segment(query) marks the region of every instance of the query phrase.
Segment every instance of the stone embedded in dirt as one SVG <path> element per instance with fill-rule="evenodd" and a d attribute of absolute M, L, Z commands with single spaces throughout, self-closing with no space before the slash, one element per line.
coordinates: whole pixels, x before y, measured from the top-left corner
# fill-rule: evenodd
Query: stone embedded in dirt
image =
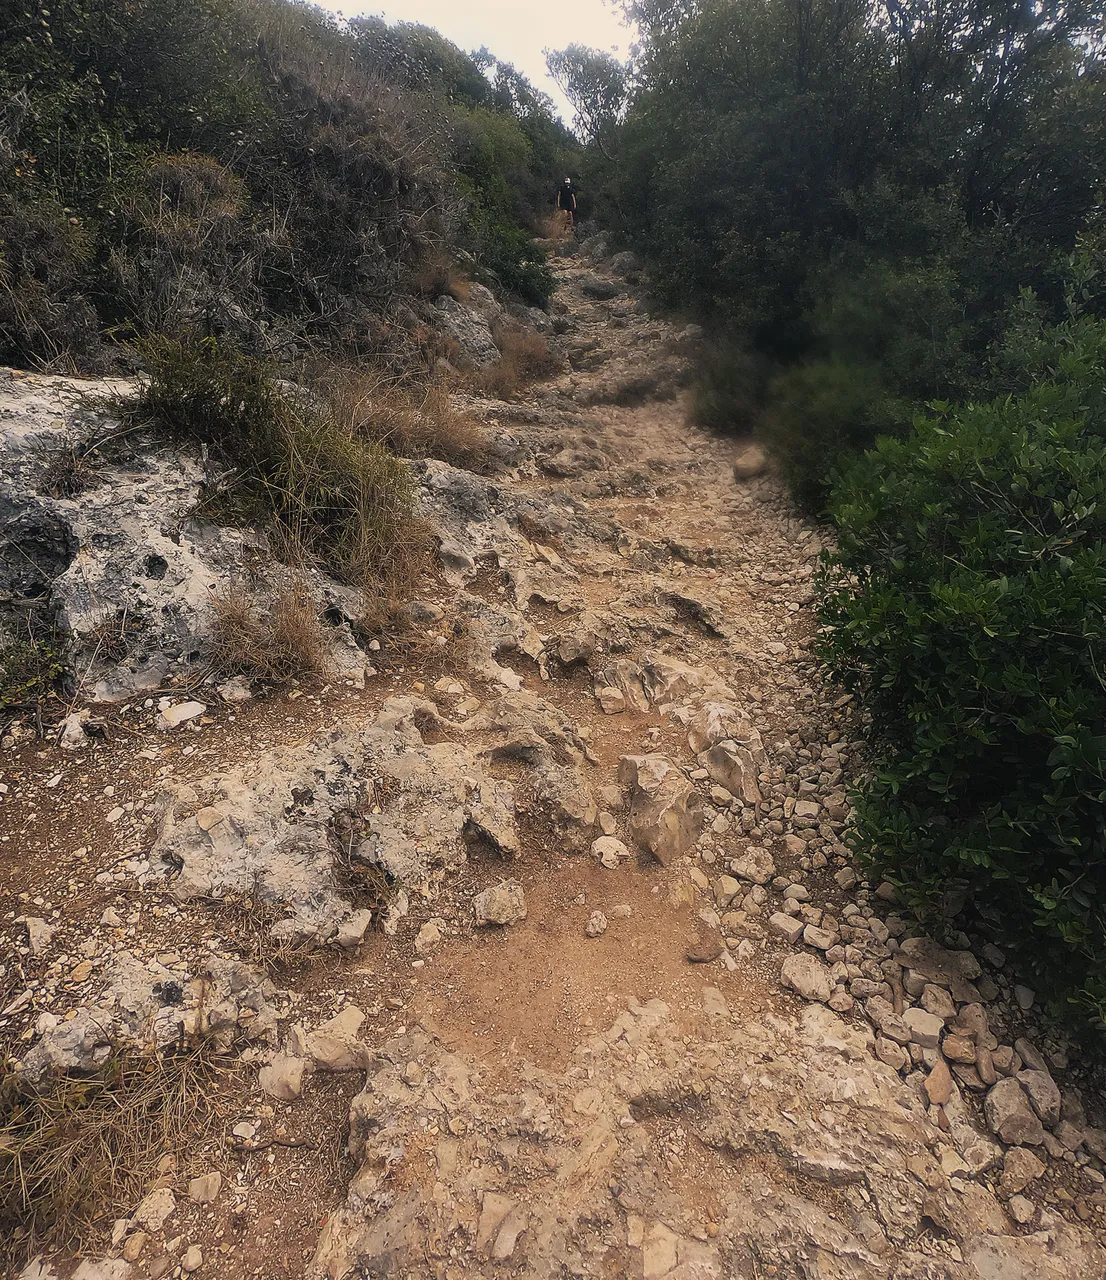
<path fill-rule="evenodd" d="M 223 1174 L 217 1170 L 213 1170 L 205 1174 L 194 1177 L 189 1181 L 188 1188 L 189 1197 L 194 1203 L 203 1204 L 211 1204 L 217 1200 L 223 1185 Z"/>
<path fill-rule="evenodd" d="M 916 1006 L 912 1006 L 904 1010 L 902 1018 L 904 1024 L 910 1032 L 912 1041 L 924 1048 L 938 1048 L 940 1041 L 940 1036 L 945 1024 L 942 1019 Z"/>
<path fill-rule="evenodd" d="M 1038 1157 L 1024 1147 L 1011 1147 L 1005 1154 L 1000 1184 L 1003 1191 L 1010 1195 L 1018 1194 L 1044 1173 L 1046 1166 Z"/>
<path fill-rule="evenodd" d="M 735 481 L 742 481 L 751 479 L 761 474 L 766 470 L 768 463 L 768 458 L 764 449 L 757 445 L 751 445 L 735 458 L 732 468 Z"/>
<path fill-rule="evenodd" d="M 187 1247 L 181 1262 L 181 1268 L 184 1273 L 189 1274 L 196 1272 L 203 1266 L 203 1254 L 199 1245 L 194 1244 Z"/>
<path fill-rule="evenodd" d="M 161 709 L 158 719 L 158 726 L 165 730 L 174 729 L 204 714 L 207 709 L 204 704 L 194 701 L 187 701 L 182 703 L 167 705 Z"/>
<path fill-rule="evenodd" d="M 1028 1096 L 1017 1079 L 1008 1077 L 998 1081 L 987 1093 L 983 1106 L 989 1129 L 1006 1144 L 1013 1145 L 1040 1145 L 1044 1139 L 1044 1132 L 1040 1120 L 1030 1104 Z"/>
<path fill-rule="evenodd" d="M 120 1258 L 109 1258 L 100 1260 L 84 1259 L 72 1274 L 71 1280 L 132 1280 L 135 1274 L 133 1267 L 125 1260 Z M 50 1267 L 47 1271 L 31 1271 L 30 1280 L 55 1280 L 56 1274 Z M 28 1272 L 21 1274 L 20 1280 L 28 1280 Z"/>
<path fill-rule="evenodd" d="M 588 938 L 596 938 L 602 935 L 607 931 L 608 925 L 608 920 L 606 915 L 601 911 L 596 910 L 591 913 L 585 927 L 585 933 Z"/>
<path fill-rule="evenodd" d="M 1008 1207 L 1012 1218 L 1020 1225 L 1028 1225 L 1035 1217 L 1037 1213 L 1037 1207 L 1032 1201 L 1022 1195 L 1015 1195 L 1008 1201 Z"/>
<path fill-rule="evenodd" d="M 1051 1129 L 1059 1122 L 1061 1111 L 1061 1093 L 1048 1071 L 1032 1070 L 1023 1070 L 1017 1074 L 1016 1078 L 1027 1094 L 1034 1110 L 1040 1118 L 1045 1127 Z"/>
<path fill-rule="evenodd" d="M 88 745 L 89 739 L 86 727 L 91 716 L 91 709 L 84 709 L 79 712 L 72 712 L 64 719 L 59 745 L 63 750 L 72 751 L 79 750 Z"/>
<path fill-rule="evenodd" d="M 372 923 L 373 913 L 370 909 L 364 908 L 354 912 L 339 925 L 335 940 L 339 946 L 345 949 L 351 949 L 360 945 L 363 941 L 366 933 Z"/>
<path fill-rule="evenodd" d="M 810 954 L 803 953 L 788 957 L 784 962 L 781 971 L 781 978 L 785 986 L 790 988 L 807 1000 L 826 1003 L 834 990 L 829 970 L 825 964 Z"/>
<path fill-rule="evenodd" d="M 724 740 L 717 743 L 699 757 L 701 763 L 708 771 L 712 779 L 732 795 L 737 796 L 747 805 L 757 805 L 762 801 L 757 779 L 759 769 L 752 753 L 749 749 L 730 740 Z"/>
<path fill-rule="evenodd" d="M 692 847 L 707 825 L 708 819 L 705 802 L 681 771 L 666 756 L 654 754 L 643 756 L 623 756 L 619 764 L 619 781 L 630 788 L 630 827 L 637 841 L 665 866 Z"/>
<path fill-rule="evenodd" d="M 342 1072 L 360 1069 L 364 1067 L 370 1055 L 369 1048 L 358 1039 L 358 1034 L 366 1016 L 357 1006 L 348 1005 L 337 1014 L 319 1026 L 304 1039 L 305 1054 L 321 1069 L 336 1072 Z"/>
<path fill-rule="evenodd" d="M 943 1106 L 949 1102 L 952 1095 L 953 1085 L 951 1073 L 947 1064 L 942 1058 L 938 1058 L 924 1082 L 924 1089 L 932 1105 Z"/>
<path fill-rule="evenodd" d="M 122 1254 L 124 1261 L 133 1263 L 137 1261 L 141 1256 L 149 1237 L 145 1231 L 139 1230 L 128 1236 L 123 1245 Z"/>
<path fill-rule="evenodd" d="M 477 1223 L 475 1244 L 478 1252 L 493 1261 L 506 1261 L 514 1254 L 518 1239 L 529 1226 L 529 1213 L 517 1199 L 495 1192 L 484 1191 L 481 1212 Z"/>
<path fill-rule="evenodd" d="M 277 1053 L 259 1072 L 259 1085 L 266 1094 L 280 1101 L 292 1101 L 300 1097 L 302 1093 L 305 1075 L 309 1073 L 312 1064 L 305 1058 Z"/>
<path fill-rule="evenodd" d="M 609 835 L 597 838 L 592 845 L 592 852 L 599 860 L 602 866 L 607 869 L 617 869 L 623 860 L 633 857 L 631 852 L 621 840 Z"/>
<path fill-rule="evenodd" d="M 22 922 L 26 931 L 32 956 L 39 956 L 45 951 L 57 931 L 57 926 L 50 925 L 46 920 L 36 917 L 25 917 Z"/>
<path fill-rule="evenodd" d="M 246 677 L 239 675 L 216 686 L 216 690 L 224 701 L 231 704 L 240 704 L 251 700 L 253 696 L 249 681 Z"/>
<path fill-rule="evenodd" d="M 476 896 L 473 901 L 473 907 L 475 923 L 478 927 L 490 925 L 506 926 L 526 919 L 527 911 L 523 887 L 519 881 L 511 879 L 489 887 Z"/>
<path fill-rule="evenodd" d="M 605 685 L 597 690 L 595 696 L 603 712 L 608 715 L 616 715 L 626 710 L 626 698 L 620 689 Z"/>
<path fill-rule="evenodd" d="M 798 942 L 802 935 L 805 926 L 801 918 L 791 916 L 781 912 L 776 912 L 769 917 L 768 924 L 773 931 L 779 934 L 789 943 L 793 945 Z"/>
<path fill-rule="evenodd" d="M 443 938 L 444 921 L 439 918 L 433 918 L 422 925 L 415 939 L 415 949 L 421 957 L 433 951 L 441 942 Z"/>
<path fill-rule="evenodd" d="M 140 1203 L 131 1217 L 134 1223 L 151 1231 L 160 1231 L 176 1210 L 177 1204 L 173 1191 L 167 1187 L 159 1187 L 148 1193 Z"/>
<path fill-rule="evenodd" d="M 716 930 L 700 923 L 694 939 L 687 948 L 685 954 L 687 960 L 694 964 L 710 963 L 721 957 L 726 950 L 725 943 L 720 933 Z"/>
<path fill-rule="evenodd" d="M 838 886 L 845 892 L 849 892 L 855 888 L 858 882 L 858 877 L 856 871 L 851 867 L 846 866 L 842 868 L 835 873 L 834 878 Z"/>
<path fill-rule="evenodd" d="M 775 863 L 769 850 L 761 846 L 751 845 L 730 863 L 730 870 L 737 877 L 763 886 L 773 879 L 776 873 Z"/>

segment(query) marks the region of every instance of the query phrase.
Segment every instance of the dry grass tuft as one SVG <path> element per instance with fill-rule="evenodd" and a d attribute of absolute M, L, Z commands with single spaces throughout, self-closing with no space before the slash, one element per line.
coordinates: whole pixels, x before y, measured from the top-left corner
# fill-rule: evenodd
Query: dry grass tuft
<path fill-rule="evenodd" d="M 296 583 L 276 591 L 266 600 L 259 600 L 240 589 L 224 590 L 214 597 L 215 620 L 212 635 L 212 657 L 217 667 L 228 675 L 241 674 L 280 684 L 296 679 L 324 679 L 328 673 L 328 645 L 312 594 L 306 584 Z"/>
<path fill-rule="evenodd" d="M 184 341 L 160 339 L 143 347 L 151 377 L 124 411 L 131 425 L 150 422 L 174 437 L 208 449 L 231 468 L 238 494 L 265 513 L 290 544 L 319 559 L 334 575 L 356 583 L 391 577 L 404 568 L 415 496 L 410 468 L 382 445 L 353 432 L 309 398 L 280 384 L 275 367 L 220 347 L 214 340 Z"/>
<path fill-rule="evenodd" d="M 87 1246 L 115 1219 L 131 1211 L 163 1170 L 160 1162 L 195 1144 L 197 1135 L 209 1132 L 220 1116 L 220 1067 L 210 1047 L 148 1059 L 115 1057 L 97 1079 L 65 1079 L 40 1091 L 13 1072 L 0 1076 L 0 1273 L 9 1265 L 18 1266 L 34 1251 L 47 1245 L 59 1248 Z"/>
<path fill-rule="evenodd" d="M 488 368 L 472 375 L 473 388 L 497 399 L 507 400 L 513 398 L 529 383 L 551 377 L 562 370 L 561 362 L 554 354 L 547 339 L 534 331 L 514 326 L 497 325 L 493 335 L 501 354 L 500 360 Z"/>
<path fill-rule="evenodd" d="M 466 302 L 470 296 L 471 282 L 457 265 L 442 251 L 432 251 L 421 263 L 412 274 L 412 285 L 417 294 L 432 301 L 446 294 L 461 302 Z"/>
<path fill-rule="evenodd" d="M 472 466 L 480 460 L 485 446 L 485 437 L 482 427 L 474 419 L 453 410 L 446 386 L 440 381 L 422 385 L 403 384 L 378 372 L 340 368 L 327 377 L 325 388 L 332 418 L 348 435 L 383 446 L 396 455 L 406 458 L 434 458 L 451 464 Z"/>

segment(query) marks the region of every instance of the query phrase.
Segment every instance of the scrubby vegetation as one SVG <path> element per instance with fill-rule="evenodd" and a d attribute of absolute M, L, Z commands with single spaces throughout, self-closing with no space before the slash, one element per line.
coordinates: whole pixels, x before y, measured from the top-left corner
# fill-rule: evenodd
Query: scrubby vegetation
<path fill-rule="evenodd" d="M 873 776 L 858 796 L 853 841 L 875 870 L 892 878 L 918 912 L 958 929 L 967 921 L 1011 945 L 1056 1002 L 1106 1023 L 1106 722 L 1105 683 L 1106 530 L 1100 514 L 1106 489 L 1106 235 L 1106 66 L 1099 10 L 1079 0 L 1046 7 L 985 3 L 895 5 L 876 0 L 642 0 L 626 5 L 642 28 L 621 101 L 596 63 L 565 55 L 556 65 L 573 83 L 582 117 L 605 120 L 588 162 L 606 183 L 605 206 L 613 230 L 647 259 L 657 295 L 703 320 L 712 335 L 692 410 L 704 425 L 766 437 L 799 500 L 836 521 L 840 549 L 824 567 L 824 655 L 836 673 L 866 697 Z"/>
<path fill-rule="evenodd" d="M 122 7 L 77 0 L 17 0 L 0 37 L 0 361 L 96 368 L 131 338 L 213 336 L 246 352 L 289 360 L 312 348 L 363 354 L 397 350 L 408 367 L 419 354 L 417 320 L 403 303 L 430 262 L 465 257 L 474 274 L 531 302 L 544 303 L 551 281 L 529 234 L 572 142 L 546 99 L 512 68 L 485 54 L 474 60 L 428 28 L 364 18 L 345 23 L 296 0 L 139 0 Z"/>
<path fill-rule="evenodd" d="M 994 932 L 1043 973 L 1042 989 L 1077 1000 L 1101 1022 L 1106 1014 L 1106 737 L 1106 686 L 1103 682 L 1106 625 L 1106 323 L 1086 317 L 1029 336 L 1023 332 L 1017 350 L 1029 359 L 1027 385 L 1016 395 L 930 413 L 904 441 L 884 437 L 841 481 L 832 499 L 840 546 L 827 571 L 825 652 L 833 669 L 867 696 L 879 766 L 858 799 L 856 843 L 868 860 L 899 883 L 915 903 L 951 910 L 968 901 Z"/>
<path fill-rule="evenodd" d="M 282 386 L 272 364 L 225 349 L 213 339 L 192 342 L 162 337 L 144 347 L 144 358 L 151 375 L 127 410 L 132 418 L 211 452 L 229 466 L 231 493 L 247 517 L 271 523 L 290 549 L 315 557 L 341 579 L 360 584 L 401 573 L 415 536 L 412 518 L 413 484 L 409 469 L 381 443 L 360 433 L 350 419 L 341 420 L 324 398 Z"/>
<path fill-rule="evenodd" d="M 12 1070 L 0 1072 L 0 1266 L 13 1266 L 44 1241 L 59 1247 L 85 1244 L 92 1234 L 133 1209 L 157 1173 L 176 1167 L 176 1155 L 189 1139 L 214 1137 L 219 1111 L 220 1064 L 208 1049 L 189 1049 L 148 1059 L 114 1057 L 95 1079 L 65 1079 L 38 1090 Z"/>
<path fill-rule="evenodd" d="M 1002 4 L 903 5 L 874 0 L 642 0 L 626 6 L 640 23 L 642 39 L 620 99 L 618 78 L 603 71 L 603 54 L 567 50 L 551 63 L 568 81 L 583 124 L 597 120 L 587 163 L 606 186 L 601 202 L 614 231 L 652 263 L 651 285 L 663 302 L 694 311 L 739 367 L 731 380 L 712 369 L 704 412 L 714 422 L 725 423 L 725 383 L 732 386 L 731 426 L 743 430 L 754 424 L 775 442 L 804 498 L 817 507 L 828 491 L 827 460 L 856 454 L 883 433 L 905 435 L 918 404 L 986 393 L 989 349 L 1002 338 L 1021 288 L 1032 287 L 1053 319 L 1062 319 L 1063 261 L 1095 217 L 1106 182 L 1106 95 L 1099 12 L 1082 0 L 1045 8 Z M 751 385 L 741 366 L 759 371 Z"/>

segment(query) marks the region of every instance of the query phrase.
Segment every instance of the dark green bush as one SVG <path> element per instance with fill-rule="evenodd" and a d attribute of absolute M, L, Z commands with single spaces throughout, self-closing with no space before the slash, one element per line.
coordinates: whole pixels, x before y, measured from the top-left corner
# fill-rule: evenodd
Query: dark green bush
<path fill-rule="evenodd" d="M 1050 366 L 1021 394 L 920 419 L 908 440 L 883 439 L 847 472 L 832 496 L 840 546 L 824 577 L 825 656 L 837 674 L 866 695 L 878 766 L 857 799 L 857 849 L 924 910 L 949 912 L 958 898 L 1048 978 L 1047 990 L 1087 1006 L 1100 1022 L 1106 1015 L 1106 511 L 1106 323 L 1084 317 L 1040 334 L 1038 348 Z"/>
<path fill-rule="evenodd" d="M 909 409 L 889 394 L 879 368 L 866 362 L 828 359 L 796 366 L 774 378 L 768 392 L 768 405 L 762 421 L 763 434 L 779 460 L 784 475 L 796 497 L 805 506 L 817 510 L 823 506 L 830 483 L 837 470 L 885 434 L 899 434 L 909 421 Z"/>

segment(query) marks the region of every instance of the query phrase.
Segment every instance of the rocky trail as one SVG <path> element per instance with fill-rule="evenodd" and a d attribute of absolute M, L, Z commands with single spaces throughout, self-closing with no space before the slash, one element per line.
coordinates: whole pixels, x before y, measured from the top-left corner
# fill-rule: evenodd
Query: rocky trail
<path fill-rule="evenodd" d="M 814 656 L 813 575 L 825 533 L 800 517 L 756 450 L 689 426 L 681 391 L 698 334 L 651 316 L 634 297 L 632 263 L 592 250 L 557 262 L 562 312 L 553 319 L 567 370 L 516 403 L 463 398 L 490 431 L 492 464 L 480 476 L 435 462 L 417 463 L 422 511 L 438 532 L 440 566 L 417 593 L 418 646 L 345 653 L 333 685 L 247 700 L 136 667 L 57 744 L 17 726 L 0 751 L 0 1038 L 31 1076 L 97 1069 L 121 1040 L 162 1047 L 204 1036 L 235 1051 L 219 1089 L 219 1123 L 161 1161 L 140 1201 L 77 1258 L 36 1259 L 23 1275 L 132 1280 L 148 1277 L 578 1277 L 596 1280 L 1103 1280 L 1106 1143 L 1099 1100 L 1073 1046 L 1051 1032 L 1005 956 L 964 936 L 941 948 L 896 911 L 893 890 L 860 880 L 844 845 L 849 781 L 863 768 L 854 705 L 823 680 Z M 69 384 L 13 375 L 3 403 L 24 422 L 66 419 Z M 168 591 L 183 544 L 169 537 L 152 552 Z M 90 551 L 84 580 L 105 580 Z"/>

